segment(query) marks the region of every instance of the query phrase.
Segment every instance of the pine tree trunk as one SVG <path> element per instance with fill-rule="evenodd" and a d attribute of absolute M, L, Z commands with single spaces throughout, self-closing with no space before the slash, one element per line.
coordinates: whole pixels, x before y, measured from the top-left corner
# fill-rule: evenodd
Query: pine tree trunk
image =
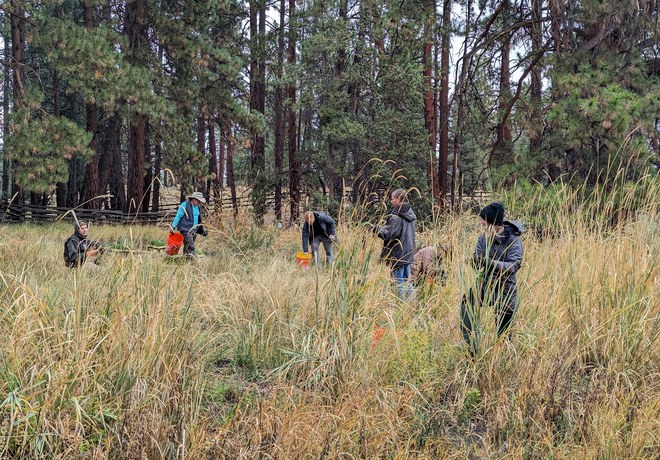
<path fill-rule="evenodd" d="M 534 130 L 530 138 L 530 143 L 529 150 L 532 158 L 540 154 L 543 142 L 543 129 L 544 123 L 542 109 L 542 65 L 540 62 L 535 65 L 531 71 L 530 93 L 530 97 L 532 108 L 532 125 Z M 542 17 L 542 0 L 532 0 L 531 6 L 532 10 L 532 18 L 534 22 L 531 27 L 532 49 L 532 53 L 542 53 Z M 540 173 L 536 175 L 540 178 Z"/>
<path fill-rule="evenodd" d="M 446 174 L 444 174 L 444 186 L 435 166 L 436 150 L 436 126 L 435 99 L 433 85 L 433 41 L 435 26 L 435 0 L 424 0 L 424 12 L 425 16 L 424 27 L 424 37 L 422 61 L 424 84 L 424 111 L 425 127 L 427 134 L 428 155 L 429 173 L 432 185 L 431 189 L 434 200 L 438 205 L 442 206 L 442 198 L 446 189 Z"/>
<path fill-rule="evenodd" d="M 147 121 L 145 130 L 144 157 L 144 190 L 141 204 L 142 208 L 142 212 L 148 212 L 149 210 L 150 200 L 153 189 L 152 190 L 153 182 L 153 169 L 150 138 L 150 125 Z"/>
<path fill-rule="evenodd" d="M 100 195 L 99 162 L 98 127 L 98 112 L 96 103 L 92 102 L 86 102 L 85 107 L 86 127 L 86 131 L 92 134 L 92 139 L 88 147 L 94 152 L 92 158 L 87 162 L 82 191 L 82 198 L 85 208 L 100 209 L 102 201 L 94 198 Z M 93 8 L 89 0 L 81 0 L 85 25 L 86 29 L 90 30 L 94 29 Z"/>
<path fill-rule="evenodd" d="M 59 73 L 55 70 L 52 77 L 53 79 L 53 117 L 61 117 L 61 106 L 60 83 Z M 56 207 L 66 207 L 66 182 L 56 182 Z"/>
<path fill-rule="evenodd" d="M 486 165 L 490 169 L 496 169 L 513 161 L 513 144 L 510 118 L 506 115 L 508 105 L 511 98 L 510 83 L 510 61 L 511 33 L 503 35 L 501 47 L 500 93 L 498 99 L 499 121 L 497 127 L 496 138 L 492 153 Z M 502 15 L 508 23 L 508 18 L 510 13 L 509 0 L 502 0 Z"/>
<path fill-rule="evenodd" d="M 231 125 L 229 122 L 223 120 L 223 130 L 225 134 L 227 144 L 227 159 L 226 163 L 227 173 L 227 183 L 230 189 L 232 205 L 235 217 L 237 216 L 239 211 L 236 191 L 236 186 L 234 177 L 233 160 L 235 147 L 234 144 L 234 140 Z"/>
<path fill-rule="evenodd" d="M 111 202 L 112 209 L 117 210 L 123 210 L 127 209 L 127 203 L 121 153 L 120 153 L 122 120 L 119 115 L 113 115 L 108 122 L 108 138 L 107 142 L 108 150 L 110 176 L 109 185 L 110 194 L 112 195 Z"/>
<path fill-rule="evenodd" d="M 4 94 L 3 97 L 3 120 L 5 121 L 3 124 L 3 141 L 9 138 L 9 123 L 5 122 L 7 121 L 10 113 L 9 108 L 9 104 L 11 89 L 11 76 L 10 72 L 4 72 L 3 87 Z M 0 190 L 0 198 L 11 199 L 11 160 L 4 155 L 3 154 L 2 167 L 2 186 Z M 4 56 L 9 56 L 11 52 L 10 39 L 5 38 Z"/>
<path fill-rule="evenodd" d="M 127 210 L 135 213 L 138 209 L 144 194 L 144 171 L 145 147 L 147 124 L 146 116 L 135 111 L 130 122 L 128 144 Z M 146 2 L 142 0 L 126 3 L 126 25 L 125 29 L 130 45 L 129 62 L 137 66 L 145 66 L 148 54 L 148 40 L 146 28 Z"/>
<path fill-rule="evenodd" d="M 154 150 L 154 175 L 156 179 L 153 182 L 152 205 L 152 212 L 159 212 L 160 208 L 160 195 L 161 183 L 160 179 L 161 175 L 163 154 L 162 156 L 162 142 L 160 138 L 159 130 L 156 131 Z"/>
<path fill-rule="evenodd" d="M 275 218 L 278 222 L 282 220 L 282 184 L 283 168 L 284 146 L 285 135 L 284 128 L 283 105 L 283 89 L 281 83 L 280 84 L 283 74 L 284 48 L 285 44 L 284 36 L 285 32 L 284 26 L 285 20 L 285 0 L 280 0 L 280 20 L 278 33 L 277 72 L 278 83 L 275 88 L 274 112 L 275 112 L 274 128 L 275 132 L 274 149 L 274 204 Z"/>
<path fill-rule="evenodd" d="M 202 104 L 197 119 L 197 149 L 200 154 L 202 158 L 206 157 L 206 120 L 205 109 L 202 101 Z M 193 191 L 199 191 L 197 188 L 197 184 L 196 183 Z M 208 196 L 205 198 L 208 199 Z"/>
<path fill-rule="evenodd" d="M 288 87 L 288 102 L 287 106 L 288 120 L 288 148 L 289 170 L 290 220 L 291 224 L 298 220 L 300 197 L 300 178 L 299 163 L 297 157 L 297 146 L 298 138 L 296 130 L 296 113 L 295 109 L 296 99 L 296 85 L 292 80 Z M 297 37 L 295 13 L 295 0 L 289 0 L 289 39 L 287 51 L 287 61 L 290 66 L 294 66 L 296 62 L 296 43 Z"/>
<path fill-rule="evenodd" d="M 13 91 L 13 107 L 14 113 L 23 107 L 25 90 L 24 86 L 23 67 L 23 58 L 25 47 L 25 35 L 24 30 L 25 26 L 24 19 L 24 9 L 20 0 L 12 0 L 11 3 L 10 27 L 12 50 L 10 68 L 12 69 Z M 12 190 L 15 195 L 14 202 L 18 204 L 23 204 L 24 200 L 24 194 L 22 187 L 18 186 L 15 176 L 12 170 Z M 13 167 L 10 161 L 9 168 L 11 171 Z"/>
<path fill-rule="evenodd" d="M 444 181 L 443 198 L 445 200 L 447 193 L 447 178 L 449 151 L 449 119 L 450 115 L 449 94 L 449 71 L 450 59 L 449 52 L 451 36 L 450 32 L 451 28 L 451 0 L 444 0 L 443 5 L 443 23 L 441 43 L 441 65 L 440 74 L 441 74 L 439 103 L 440 109 L 440 131 L 438 176 L 439 176 L 441 185 Z M 452 181 L 450 189 L 451 195 L 451 206 L 453 206 L 454 199 L 455 171 L 452 171 Z"/>
<path fill-rule="evenodd" d="M 217 154 L 216 131 L 215 123 L 212 117 L 207 117 L 208 128 L 209 150 L 209 178 L 207 181 L 207 190 L 206 192 L 208 201 L 212 197 L 215 204 L 217 204 L 219 188 L 218 187 L 218 167 Z"/>
<path fill-rule="evenodd" d="M 219 154 L 218 173 L 218 185 L 221 190 L 224 189 L 225 183 L 224 177 L 225 171 L 225 163 L 226 153 L 225 142 L 223 142 L 223 132 L 222 125 L 218 122 L 218 126 L 220 130 Z"/>
<path fill-rule="evenodd" d="M 468 78 L 469 62 L 466 42 L 463 49 L 461 72 L 459 76 L 457 95 L 457 117 L 454 131 L 453 154 L 452 183 L 452 193 L 458 186 L 460 187 L 458 201 L 455 206 L 460 211 L 462 206 L 463 186 L 463 181 L 461 180 L 460 184 L 456 184 L 456 179 L 459 169 L 459 153 L 463 124 L 465 105 L 465 96 Z M 466 8 L 465 33 L 465 38 L 470 36 L 471 21 L 472 1 L 468 0 Z M 452 204 L 454 199 L 452 196 Z"/>
<path fill-rule="evenodd" d="M 366 199 L 366 188 L 368 173 L 366 166 L 366 162 L 361 150 L 361 142 L 358 138 L 355 142 L 353 157 L 353 187 L 352 196 L 354 204 Z M 366 28 L 366 21 L 361 18 L 365 11 L 365 7 L 361 3 L 359 13 L 361 19 L 358 21 L 357 42 L 353 62 L 353 67 L 360 67 L 363 57 L 363 52 L 365 37 L 367 33 Z M 360 88 L 357 81 L 353 80 L 349 87 L 349 94 L 351 103 L 352 115 L 355 120 L 359 119 L 360 103 Z"/>
<path fill-rule="evenodd" d="M 266 14 L 265 0 L 250 0 L 250 40 L 251 44 L 250 79 L 250 110 L 265 116 L 265 40 L 266 30 L 265 26 Z M 265 198 L 267 183 L 265 176 L 265 136 L 258 128 L 253 128 L 252 136 L 253 141 L 251 153 L 251 177 L 253 185 L 252 199 L 255 217 L 258 222 L 262 222 L 265 211 Z"/>

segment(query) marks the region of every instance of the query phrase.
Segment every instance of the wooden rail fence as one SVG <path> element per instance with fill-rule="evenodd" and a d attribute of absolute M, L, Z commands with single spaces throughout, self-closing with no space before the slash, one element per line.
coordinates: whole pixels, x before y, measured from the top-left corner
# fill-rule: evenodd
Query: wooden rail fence
<path fill-rule="evenodd" d="M 118 210 L 75 208 L 75 213 L 78 220 L 100 223 L 123 225 L 135 224 L 152 225 L 169 222 L 173 217 L 178 207 L 177 203 L 160 205 L 160 210 L 156 212 L 152 211 L 146 212 L 126 212 Z M 0 223 L 32 223 L 41 224 L 50 223 L 62 220 L 69 222 L 75 220 L 70 212 L 72 208 L 26 204 L 18 204 L 5 200 L 0 200 Z M 230 211 L 234 208 L 230 197 L 224 197 L 215 202 L 211 201 L 208 205 L 209 213 Z M 238 208 L 252 208 L 252 202 L 250 196 L 242 196 L 237 198 Z M 267 207 L 273 207 L 275 201 L 271 198 L 266 200 Z"/>

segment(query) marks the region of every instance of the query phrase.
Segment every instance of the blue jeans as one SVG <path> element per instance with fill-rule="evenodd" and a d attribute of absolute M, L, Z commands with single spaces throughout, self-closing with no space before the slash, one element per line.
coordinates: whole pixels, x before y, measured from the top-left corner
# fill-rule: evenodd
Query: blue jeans
<path fill-rule="evenodd" d="M 411 271 L 411 264 L 407 264 L 396 268 L 392 269 L 392 276 L 395 280 L 397 284 L 398 297 L 403 300 L 407 300 L 413 298 L 413 286 L 410 281 Z"/>

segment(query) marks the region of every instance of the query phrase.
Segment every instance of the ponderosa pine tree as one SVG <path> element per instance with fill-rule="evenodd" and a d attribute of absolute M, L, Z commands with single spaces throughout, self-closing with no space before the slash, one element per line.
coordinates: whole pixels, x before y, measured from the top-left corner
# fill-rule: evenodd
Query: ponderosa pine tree
<path fill-rule="evenodd" d="M 655 58 L 653 48 L 657 42 L 658 3 L 653 0 L 630 2 L 622 0 L 601 1 L 586 0 L 569 9 L 567 5 L 554 3 L 551 11 L 554 17 L 553 37 L 557 51 L 552 58 L 553 67 L 550 73 L 552 98 L 551 108 L 547 116 L 550 131 L 547 140 L 551 163 L 570 176 L 581 180 L 588 177 L 590 183 L 605 182 L 616 175 L 620 167 L 628 166 L 630 173 L 643 171 L 648 159 L 650 141 L 656 135 L 655 118 L 660 109 L 660 77 L 646 65 Z M 569 29 L 558 26 L 567 22 L 575 25 Z"/>

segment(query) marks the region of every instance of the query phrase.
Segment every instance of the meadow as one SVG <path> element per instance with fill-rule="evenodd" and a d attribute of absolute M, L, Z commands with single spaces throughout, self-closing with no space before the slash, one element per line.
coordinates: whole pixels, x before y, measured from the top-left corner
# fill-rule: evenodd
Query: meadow
<path fill-rule="evenodd" d="M 167 234 L 164 227 L 112 227 L 91 223 L 90 237 L 115 244 L 92 269 L 68 270 L 62 263 L 63 242 L 73 229 L 65 222 L 46 226 L 0 226 L 0 455 L 4 458 L 187 458 L 437 458 L 460 459 L 507 458 L 601 459 L 656 458 L 660 449 L 660 277 L 660 227 L 658 209 L 660 186 L 652 182 L 598 193 L 588 202 L 582 193 L 564 185 L 551 190 L 519 191 L 502 196 L 514 217 L 524 220 L 531 229 L 523 235 L 525 258 L 518 276 L 521 302 L 510 340 L 495 340 L 489 311 L 485 311 L 482 351 L 470 360 L 459 330 L 459 301 L 476 276 L 469 263 L 479 231 L 473 214 L 444 218 L 419 229 L 419 242 L 450 244 L 453 252 L 446 262 L 447 281 L 418 288 L 414 302 L 400 302 L 392 287 L 387 268 L 378 262 L 381 242 L 346 215 L 339 224 L 336 263 L 332 269 L 301 270 L 294 261 L 300 245 L 300 230 L 253 226 L 248 218 L 211 217 L 208 238 L 197 239 L 204 256 L 191 263 L 147 247 Z M 374 341 L 374 332 L 385 329 L 381 341 Z"/>

